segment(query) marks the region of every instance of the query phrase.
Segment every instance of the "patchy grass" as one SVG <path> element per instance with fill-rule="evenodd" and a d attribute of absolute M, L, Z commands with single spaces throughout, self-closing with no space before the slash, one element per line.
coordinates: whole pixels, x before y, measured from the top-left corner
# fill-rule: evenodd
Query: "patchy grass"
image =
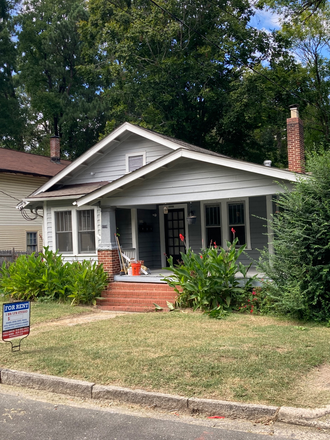
<path fill-rule="evenodd" d="M 87 306 L 83 306 L 71 307 L 68 303 L 44 302 L 31 302 L 31 320 L 30 325 L 32 326 L 39 323 L 46 322 L 75 315 L 87 313 L 91 313 L 95 308 Z M 2 331 L 2 312 L 3 314 L 2 304 L 5 302 L 14 302 L 10 300 L 5 300 L 0 297 L 0 325 Z"/>
<path fill-rule="evenodd" d="M 32 334 L 24 341 L 20 352 L 12 353 L 7 345 L 0 344 L 0 366 L 91 381 L 100 384 L 110 384 L 189 396 L 291 406 L 308 406 L 313 407 L 330 402 L 330 392 L 315 392 L 303 386 L 315 367 L 330 364 L 330 329 L 310 324 L 301 324 L 288 320 L 249 315 L 232 315 L 225 320 L 212 320 L 201 314 L 172 312 L 174 313 L 132 314 L 117 317 L 113 319 L 68 327 L 49 327 L 41 333 Z"/>

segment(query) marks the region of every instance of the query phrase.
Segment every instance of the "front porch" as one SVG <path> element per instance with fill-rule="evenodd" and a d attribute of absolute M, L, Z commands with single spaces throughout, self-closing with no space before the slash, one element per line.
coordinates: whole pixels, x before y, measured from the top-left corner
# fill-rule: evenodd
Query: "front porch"
<path fill-rule="evenodd" d="M 271 217 L 273 210 L 272 195 L 254 197 L 191 202 L 178 204 L 154 205 L 108 208 L 102 209 L 102 217 L 109 215 L 109 224 L 108 229 L 112 234 L 112 238 L 117 233 L 123 251 L 129 259 L 143 260 L 146 267 L 151 270 L 153 276 L 164 272 L 162 268 L 167 265 L 167 256 L 172 255 L 175 262 L 181 259 L 180 252 L 184 252 L 189 246 L 195 253 L 199 253 L 201 249 L 213 245 L 226 247 L 227 241 L 232 241 L 235 237 L 239 239 L 239 245 L 246 245 L 245 253 L 241 255 L 240 260 L 243 264 L 248 265 L 258 260 L 260 255 L 259 250 L 269 245 L 267 236 L 269 232 L 266 219 Z M 194 223 L 189 223 L 188 218 L 192 212 L 195 218 Z M 235 235 L 231 231 L 235 229 Z M 185 240 L 181 240 L 182 235 Z"/>
<path fill-rule="evenodd" d="M 208 202 L 195 202 L 183 204 L 138 206 L 130 207 L 102 208 L 102 241 L 98 253 L 98 260 L 109 274 L 110 283 L 102 295 L 103 299 L 97 302 L 101 309 L 143 312 L 155 311 L 155 304 L 168 311 L 167 302 L 176 302 L 176 293 L 163 279 L 172 273 L 165 268 L 168 255 L 172 255 L 174 261 L 181 260 L 180 252 L 184 252 L 188 246 L 197 254 L 205 247 L 216 242 L 218 246 L 232 239 L 231 228 L 235 227 L 241 243 L 246 245 L 246 251 L 240 257 L 240 261 L 246 266 L 259 258 L 259 250 L 267 245 L 267 228 L 263 219 L 269 216 L 271 198 L 267 196 L 260 196 L 243 199 L 214 201 Z M 142 260 L 151 273 L 137 276 L 121 274 L 121 259 L 114 238 L 118 234 L 122 251 L 128 259 Z M 249 277 L 257 275 L 256 286 L 260 285 L 263 275 L 258 273 L 254 265 L 249 270 Z M 187 222 L 187 218 L 190 212 L 194 213 L 196 220 L 193 224 Z M 245 282 L 242 276 L 237 275 L 241 283 Z M 181 235 L 185 238 L 183 243 Z"/>
<path fill-rule="evenodd" d="M 126 275 L 114 275 L 114 281 L 109 284 L 106 290 L 102 292 L 102 298 L 97 301 L 98 308 L 105 310 L 135 312 L 151 312 L 156 311 L 156 305 L 162 308 L 162 311 L 169 311 L 167 302 L 174 304 L 177 298 L 176 292 L 163 280 L 164 276 L 170 276 L 172 271 L 160 270 L 152 270 L 150 274 L 146 275 L 142 274 L 138 276 Z M 261 286 L 262 282 L 261 280 L 263 276 L 257 272 L 253 267 L 249 272 L 250 277 L 257 275 L 257 279 L 254 283 L 255 286 Z M 243 277 L 240 282 L 244 283 Z"/>

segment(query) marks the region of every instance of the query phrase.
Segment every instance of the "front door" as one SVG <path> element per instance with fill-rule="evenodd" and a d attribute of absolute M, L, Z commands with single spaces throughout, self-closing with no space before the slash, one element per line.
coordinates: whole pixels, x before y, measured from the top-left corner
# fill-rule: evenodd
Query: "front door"
<path fill-rule="evenodd" d="M 165 241 L 166 253 L 167 257 L 173 256 L 174 265 L 181 261 L 181 257 L 180 252 L 185 252 L 185 247 L 184 243 L 180 238 L 180 234 L 185 238 L 185 226 L 184 211 L 183 207 L 178 209 L 169 209 L 167 214 L 164 215 L 165 229 Z"/>

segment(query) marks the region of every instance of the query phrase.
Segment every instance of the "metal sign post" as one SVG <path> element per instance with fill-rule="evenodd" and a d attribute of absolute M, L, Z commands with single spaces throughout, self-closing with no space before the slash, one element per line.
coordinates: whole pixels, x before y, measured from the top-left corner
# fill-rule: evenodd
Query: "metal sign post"
<path fill-rule="evenodd" d="M 21 341 L 29 335 L 30 331 L 30 304 L 29 300 L 24 302 L 5 303 L 3 304 L 2 329 L 2 340 L 5 342 L 11 342 L 11 351 L 20 351 L 20 347 Z M 18 344 L 14 345 L 13 339 L 18 339 L 16 338 L 20 338 Z"/>

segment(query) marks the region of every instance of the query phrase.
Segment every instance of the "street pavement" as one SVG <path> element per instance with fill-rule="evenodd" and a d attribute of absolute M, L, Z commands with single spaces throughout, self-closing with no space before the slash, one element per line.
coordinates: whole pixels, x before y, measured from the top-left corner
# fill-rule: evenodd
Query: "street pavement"
<path fill-rule="evenodd" d="M 100 440 L 104 439 L 119 440 L 243 440 L 267 440 L 275 436 L 276 440 L 329 439 L 330 433 L 319 433 L 319 437 L 311 431 L 294 431 L 291 426 L 287 432 L 284 428 L 277 433 L 269 426 L 253 428 L 253 424 L 249 422 L 232 421 L 221 426 L 222 420 L 196 419 L 189 417 L 174 419 L 175 415 L 165 415 L 155 412 L 134 412 L 117 408 L 106 408 L 75 399 L 45 396 L 41 391 L 34 391 L 34 396 L 25 391 L 0 385 L 0 440 Z M 254 429 L 267 433 L 249 432 Z"/>

